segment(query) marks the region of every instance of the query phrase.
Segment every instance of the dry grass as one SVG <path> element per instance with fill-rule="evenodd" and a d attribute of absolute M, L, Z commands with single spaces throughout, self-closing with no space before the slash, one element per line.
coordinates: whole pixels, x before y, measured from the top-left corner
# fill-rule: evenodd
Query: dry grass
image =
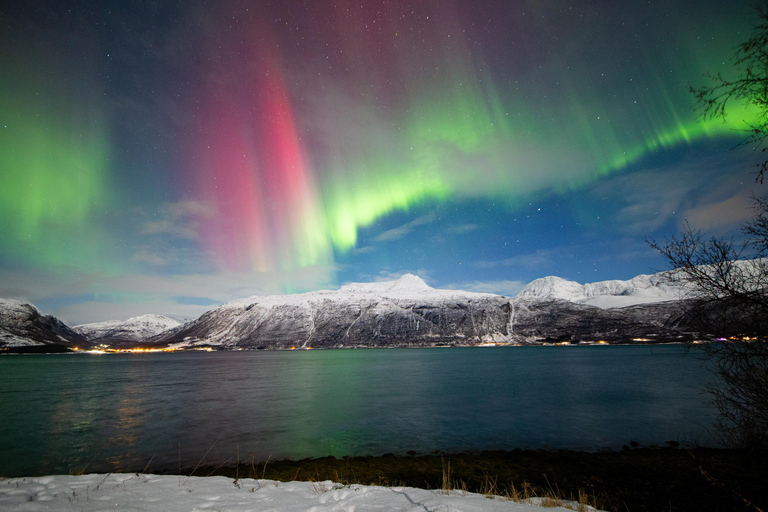
<path fill-rule="evenodd" d="M 527 482 L 523 482 L 520 488 L 511 483 L 505 490 L 501 491 L 497 488 L 495 480 L 489 478 L 486 482 L 486 486 L 482 494 L 491 499 L 500 499 L 535 505 L 546 508 L 560 507 L 581 512 L 591 512 L 597 510 L 595 497 L 582 490 L 578 490 L 577 495 L 565 498 L 557 489 L 538 489 Z"/>
<path fill-rule="evenodd" d="M 466 482 L 462 480 L 453 480 L 451 473 L 451 467 L 450 460 L 446 461 L 443 458 L 442 463 L 442 483 L 440 491 L 442 495 L 450 495 L 452 492 L 459 493 L 463 496 L 469 492 L 468 487 Z"/>
<path fill-rule="evenodd" d="M 330 491 L 339 489 L 344 487 L 342 484 L 334 483 L 329 481 L 317 482 L 312 481 L 312 490 L 314 494 L 323 494 Z"/>
<path fill-rule="evenodd" d="M 524 451 L 453 454 L 412 455 L 307 459 L 299 461 L 283 460 L 256 461 L 251 453 L 238 466 L 233 462 L 230 468 L 221 468 L 214 473 L 235 478 L 248 477 L 283 481 L 302 480 L 396 487 L 406 486 L 430 489 L 437 493 L 480 493 L 492 499 L 526 500 L 547 506 L 563 505 L 574 510 L 592 511 L 590 507 L 613 512 L 657 512 L 661 510 L 698 510 L 704 512 L 718 512 L 744 507 L 746 498 L 757 508 L 768 511 L 768 493 L 765 482 L 768 477 L 768 454 L 700 448 L 692 449 L 695 460 L 684 450 L 672 448 L 628 448 L 619 452 Z M 198 468 L 195 474 L 206 474 L 219 463 L 202 470 Z M 713 485 L 710 478 L 716 478 L 723 485 Z"/>
<path fill-rule="evenodd" d="M 548 488 L 539 490 L 527 482 L 523 482 L 521 488 L 517 488 L 513 482 L 503 490 L 498 487 L 496 478 L 486 474 L 479 493 L 490 499 L 499 499 L 535 505 L 546 508 L 560 507 L 580 512 L 592 512 L 598 510 L 596 504 L 597 499 L 581 489 L 577 490 L 577 495 L 564 498 L 564 495 L 556 485 L 553 487 L 547 480 Z M 458 493 L 463 496 L 469 492 L 465 481 L 452 478 L 450 460 L 442 460 L 442 483 L 440 491 L 444 496 L 453 493 Z"/>

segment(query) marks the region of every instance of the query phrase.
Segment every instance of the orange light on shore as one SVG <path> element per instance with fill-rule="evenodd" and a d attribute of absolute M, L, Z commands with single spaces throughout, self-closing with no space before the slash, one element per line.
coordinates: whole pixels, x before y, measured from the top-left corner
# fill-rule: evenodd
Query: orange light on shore
<path fill-rule="evenodd" d="M 156 348 L 139 347 L 133 348 L 113 348 L 100 345 L 101 346 L 91 349 L 82 349 L 78 347 L 74 347 L 73 350 L 76 351 L 90 353 L 146 353 L 169 352 L 174 352 L 178 349 L 172 347 Z"/>

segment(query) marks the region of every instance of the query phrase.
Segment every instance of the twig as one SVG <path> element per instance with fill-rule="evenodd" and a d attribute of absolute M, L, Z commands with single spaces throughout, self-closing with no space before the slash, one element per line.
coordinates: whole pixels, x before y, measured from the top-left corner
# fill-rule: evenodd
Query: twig
<path fill-rule="evenodd" d="M 218 466 L 209 472 L 206 476 L 209 476 L 219 469 L 224 465 L 228 463 L 231 459 L 227 459 Z"/>
<path fill-rule="evenodd" d="M 267 465 L 271 458 L 271 453 L 268 457 L 268 458 L 264 465 L 262 475 L 262 479 L 265 479 L 265 474 Z"/>
<path fill-rule="evenodd" d="M 98 491 L 99 488 L 101 484 L 103 484 L 111 474 L 112 473 L 108 473 L 104 478 L 104 479 L 99 482 L 95 488 L 94 491 Z"/>
<path fill-rule="evenodd" d="M 753 508 L 758 512 L 763 512 L 765 511 L 753 503 L 737 491 L 724 484 L 723 482 L 710 475 L 698 462 L 694 454 L 689 449 L 688 451 L 689 455 L 695 460 L 697 461 L 698 468 L 703 477 L 712 485 L 721 488 L 726 491 L 734 494 L 743 501 L 745 506 Z"/>
<path fill-rule="evenodd" d="M 220 435 L 217 439 L 211 446 L 205 454 L 200 460 L 192 471 L 189 476 L 186 480 L 185 479 L 184 485 L 194 473 L 208 454 L 216 444 L 223 434 L 220 434 Z"/>
<path fill-rule="evenodd" d="M 155 457 L 156 454 L 154 454 L 145 467 L 140 474 L 144 474 Z"/>
<path fill-rule="evenodd" d="M 98 452 L 92 457 L 92 458 L 86 465 L 77 475 L 84 475 L 87 468 L 93 461 L 98 455 L 100 455 L 103 450 L 102 450 Z"/>

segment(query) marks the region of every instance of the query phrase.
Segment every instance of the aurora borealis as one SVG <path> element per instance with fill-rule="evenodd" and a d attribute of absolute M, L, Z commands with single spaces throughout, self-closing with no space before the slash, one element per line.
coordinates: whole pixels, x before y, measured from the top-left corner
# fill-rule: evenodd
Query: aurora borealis
<path fill-rule="evenodd" d="M 581 282 L 629 278 L 663 268 L 663 262 L 642 240 L 674 235 L 686 221 L 715 234 L 738 236 L 738 224 L 749 216 L 749 195 L 760 190 L 748 172 L 761 156 L 737 144 L 755 113 L 748 105 L 734 105 L 726 119 L 699 119 L 688 86 L 705 83 L 704 72 L 730 72 L 734 47 L 752 28 L 754 12 L 733 2 L 654 1 L 631 5 L 586 1 L 268 1 L 68 2 L 11 0 L 0 8 L 0 296 L 28 300 L 71 323 L 123 318 L 149 312 L 190 318 L 221 302 L 253 294 L 298 292 L 416 272 L 433 286 L 512 294 L 532 279 L 552 274 Z"/>

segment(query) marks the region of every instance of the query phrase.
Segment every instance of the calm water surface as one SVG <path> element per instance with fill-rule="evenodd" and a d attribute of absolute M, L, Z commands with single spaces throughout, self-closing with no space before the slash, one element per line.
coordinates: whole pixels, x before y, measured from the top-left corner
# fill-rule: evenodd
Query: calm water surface
<path fill-rule="evenodd" d="M 0 357 L 0 476 L 12 476 L 90 471 L 141 471 L 152 458 L 149 471 L 193 466 L 209 451 L 205 463 L 234 462 L 237 450 L 244 461 L 252 451 L 255 460 L 392 453 L 527 448 L 560 448 L 583 449 L 619 448 L 633 440 L 645 445 L 669 442 L 707 442 L 716 413 L 702 389 L 711 379 L 709 372 L 680 345 L 634 347 L 545 347 L 236 352 L 112 355 L 68 354 Z"/>

